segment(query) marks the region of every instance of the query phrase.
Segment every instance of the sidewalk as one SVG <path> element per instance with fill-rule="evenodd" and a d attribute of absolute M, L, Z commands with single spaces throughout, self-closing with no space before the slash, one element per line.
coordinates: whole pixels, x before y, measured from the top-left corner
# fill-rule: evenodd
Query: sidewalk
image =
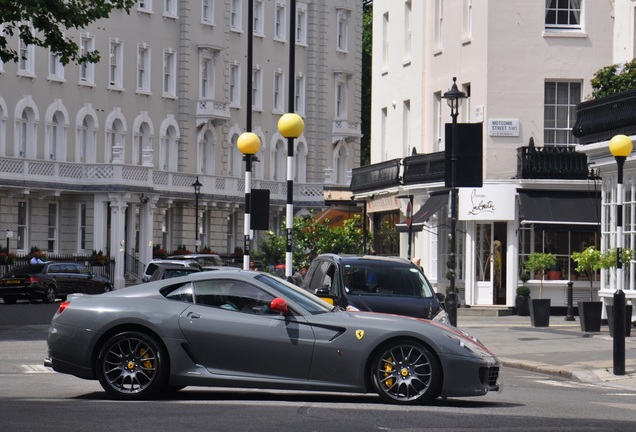
<path fill-rule="evenodd" d="M 564 316 L 550 316 L 550 327 L 532 327 L 529 316 L 474 316 L 459 314 L 457 318 L 457 327 L 478 338 L 498 357 L 504 366 L 535 371 L 585 382 L 603 382 L 611 385 L 636 391 L 636 328 L 632 328 L 631 337 L 625 338 L 625 375 L 617 376 L 613 374 L 614 356 L 613 341 L 607 325 L 602 326 L 600 333 L 585 333 L 581 331 L 579 321 L 566 321 Z"/>

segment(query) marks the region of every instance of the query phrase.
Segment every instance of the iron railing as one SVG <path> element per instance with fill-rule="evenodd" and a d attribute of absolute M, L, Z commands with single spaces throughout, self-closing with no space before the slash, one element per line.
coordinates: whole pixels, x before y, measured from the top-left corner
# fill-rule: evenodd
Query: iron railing
<path fill-rule="evenodd" d="M 573 146 L 546 146 L 542 147 L 526 146 L 517 149 L 517 178 L 526 179 L 568 179 L 573 180 L 578 179 L 583 180 L 588 178 L 589 174 L 587 157 L 584 153 L 576 152 Z"/>
<path fill-rule="evenodd" d="M 608 140 L 617 134 L 632 135 L 636 133 L 636 90 L 632 90 L 614 95 L 580 103 L 576 108 L 577 119 L 572 131 L 573 135 L 578 138 L 580 144 L 589 144 Z"/>

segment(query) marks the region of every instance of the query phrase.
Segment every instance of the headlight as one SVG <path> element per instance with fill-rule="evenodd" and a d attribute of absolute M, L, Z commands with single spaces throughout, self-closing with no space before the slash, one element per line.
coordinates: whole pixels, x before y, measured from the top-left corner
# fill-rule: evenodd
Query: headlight
<path fill-rule="evenodd" d="M 492 358 L 493 356 L 492 354 L 475 343 L 472 342 L 472 339 L 467 340 L 459 336 L 453 334 L 445 333 L 447 337 L 458 344 L 461 348 L 465 349 L 475 355 L 479 357 L 486 358 Z"/>
<path fill-rule="evenodd" d="M 439 313 L 432 319 L 434 321 L 450 325 L 450 321 L 448 316 L 445 310 L 444 309 L 440 309 Z"/>

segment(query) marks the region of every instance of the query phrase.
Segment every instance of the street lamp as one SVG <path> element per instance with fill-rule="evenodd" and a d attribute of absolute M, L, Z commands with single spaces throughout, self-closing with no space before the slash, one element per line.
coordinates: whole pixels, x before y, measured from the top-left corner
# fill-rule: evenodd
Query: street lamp
<path fill-rule="evenodd" d="M 194 189 L 195 197 L 195 252 L 198 252 L 198 246 L 200 245 L 199 230 L 199 198 L 200 192 L 202 185 L 199 181 L 198 175 L 195 182 L 191 185 Z"/>
<path fill-rule="evenodd" d="M 292 248 L 293 226 L 293 171 L 294 167 L 293 148 L 294 139 L 299 137 L 303 133 L 304 127 L 304 121 L 298 114 L 292 113 L 287 113 L 280 118 L 278 124 L 278 129 L 282 136 L 288 139 L 287 176 L 287 192 L 286 215 L 286 251 L 285 274 L 287 280 L 292 280 Z"/>
<path fill-rule="evenodd" d="M 251 174 L 252 156 L 256 154 L 260 148 L 261 144 L 260 139 L 254 132 L 244 132 L 239 137 L 237 141 L 238 150 L 245 156 L 245 206 L 244 229 L 244 246 L 243 269 L 249 271 L 250 257 L 250 232 L 251 220 L 250 216 L 251 198 Z"/>
<path fill-rule="evenodd" d="M 623 262 L 622 264 L 623 243 L 623 170 L 626 157 L 631 154 L 633 146 L 631 139 L 624 135 L 616 135 L 610 140 L 609 147 L 610 152 L 615 158 L 617 164 L 616 209 L 616 288 L 613 298 L 614 329 L 613 338 L 613 371 L 614 375 L 625 375 L 625 334 L 626 330 L 625 301 L 625 295 L 623 289 Z"/>
<path fill-rule="evenodd" d="M 446 307 L 449 319 L 451 325 L 457 326 L 457 309 L 458 295 L 456 285 L 456 258 L 457 250 L 456 227 L 458 216 L 457 202 L 458 198 L 458 190 L 456 184 L 456 169 L 458 156 L 457 152 L 458 142 L 458 129 L 457 124 L 458 110 L 466 94 L 458 90 L 456 82 L 456 77 L 453 77 L 453 84 L 450 90 L 445 93 L 442 98 L 446 99 L 448 104 L 451 109 L 452 125 L 452 132 L 450 170 L 450 214 L 450 264 L 449 268 L 450 278 L 450 289 L 446 298 Z"/>

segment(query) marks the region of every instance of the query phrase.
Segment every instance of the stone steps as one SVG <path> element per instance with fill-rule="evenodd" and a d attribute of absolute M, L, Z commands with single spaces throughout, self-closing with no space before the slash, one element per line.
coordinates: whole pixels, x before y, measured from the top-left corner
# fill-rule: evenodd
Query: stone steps
<path fill-rule="evenodd" d="M 458 308 L 457 313 L 458 316 L 490 316 L 494 317 L 501 316 L 509 316 L 513 315 L 512 308 L 504 306 L 474 306 L 470 307 L 462 307 Z"/>

